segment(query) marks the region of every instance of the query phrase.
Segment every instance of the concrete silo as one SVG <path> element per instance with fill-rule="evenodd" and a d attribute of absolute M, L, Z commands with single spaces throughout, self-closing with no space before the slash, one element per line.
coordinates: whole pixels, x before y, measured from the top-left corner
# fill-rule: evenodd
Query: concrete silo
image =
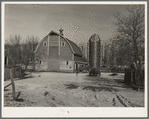
<path fill-rule="evenodd" d="M 99 74 L 100 76 L 100 56 L 101 42 L 100 37 L 96 34 L 95 34 L 91 36 L 89 40 L 89 75 L 93 75 L 91 74 L 95 75 Z"/>

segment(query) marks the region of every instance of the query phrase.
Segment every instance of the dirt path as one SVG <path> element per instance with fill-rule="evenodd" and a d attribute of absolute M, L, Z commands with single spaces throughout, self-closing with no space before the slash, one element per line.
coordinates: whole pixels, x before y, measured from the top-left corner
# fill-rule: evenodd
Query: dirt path
<path fill-rule="evenodd" d="M 140 107 L 144 106 L 144 93 L 135 91 L 132 90 L 123 84 L 123 80 L 124 76 L 123 74 L 119 74 L 115 76 L 110 76 L 110 74 L 108 73 L 102 73 L 100 77 L 99 76 L 95 77 L 89 77 L 88 74 L 84 73 L 80 73 L 78 78 L 72 73 L 53 73 L 45 72 L 43 73 L 34 73 L 33 72 L 32 77 L 21 80 L 16 80 L 15 82 L 17 95 L 20 94 L 18 100 L 16 101 L 11 101 L 12 97 L 11 92 L 11 87 L 7 88 L 8 89 L 4 91 L 5 96 L 4 97 L 4 106 L 9 106 L 30 107 L 28 106 L 35 107 L 89 107 Z M 9 81 L 5 81 L 5 85 L 6 85 L 11 82 Z"/>

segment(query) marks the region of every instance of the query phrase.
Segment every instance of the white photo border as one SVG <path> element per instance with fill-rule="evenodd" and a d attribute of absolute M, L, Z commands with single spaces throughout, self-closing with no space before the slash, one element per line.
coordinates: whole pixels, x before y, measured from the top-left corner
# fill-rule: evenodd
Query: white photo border
<path fill-rule="evenodd" d="M 15 117 L 40 117 L 147 117 L 148 111 L 147 113 L 148 100 L 147 93 L 148 85 L 147 87 L 148 81 L 147 82 L 148 75 L 147 77 L 148 71 L 148 59 L 147 49 L 148 45 L 147 36 L 147 2 L 145 1 L 127 1 L 123 2 L 113 1 L 105 1 L 107 2 L 100 1 L 102 2 L 94 1 L 90 2 L 86 1 L 78 1 L 74 2 L 70 1 L 62 2 L 63 1 L 51 2 L 42 2 L 34 1 L 32 2 L 2 2 L 1 5 L 1 15 L 2 19 L 1 20 L 1 30 L 2 28 L 1 37 L 1 62 L 1 95 L 2 99 L 1 103 L 2 107 L 2 117 L 14 118 Z M 5 9 L 5 5 L 7 4 L 84 4 L 95 5 L 100 4 L 100 5 L 104 4 L 105 5 L 109 5 L 132 4 L 141 4 L 145 5 L 145 99 L 145 106 L 140 108 L 135 108 L 117 107 L 92 107 L 4 107 L 4 93 L 3 91 L 4 87 L 3 83 L 4 79 L 4 43 L 5 35 L 4 31 Z M 70 113 L 66 113 L 68 109 Z M 60 111 L 63 110 L 65 111 Z"/>

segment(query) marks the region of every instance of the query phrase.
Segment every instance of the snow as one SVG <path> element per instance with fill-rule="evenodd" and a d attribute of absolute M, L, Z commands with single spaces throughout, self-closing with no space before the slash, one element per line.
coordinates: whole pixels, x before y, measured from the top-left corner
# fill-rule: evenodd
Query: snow
<path fill-rule="evenodd" d="M 15 80 L 16 93 L 16 97 L 19 91 L 20 92 L 20 96 L 18 97 L 17 101 L 12 101 L 11 86 L 8 87 L 4 92 L 4 106 L 7 107 L 62 107 L 144 107 L 144 92 L 138 92 L 133 90 L 127 86 L 123 83 L 124 79 L 124 74 L 122 73 L 118 73 L 117 75 L 113 76 L 109 75 L 112 73 L 101 73 L 101 76 L 93 77 L 95 76 L 88 76 L 88 73 L 79 73 L 77 78 L 76 74 L 72 73 L 40 72 L 34 72 L 27 78 L 18 80 Z M 10 80 L 4 82 L 4 86 L 10 83 Z"/>

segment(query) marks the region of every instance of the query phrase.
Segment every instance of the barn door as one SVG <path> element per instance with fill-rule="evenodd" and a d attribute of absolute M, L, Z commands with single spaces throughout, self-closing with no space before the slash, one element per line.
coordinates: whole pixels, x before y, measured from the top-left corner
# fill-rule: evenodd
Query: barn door
<path fill-rule="evenodd" d="M 50 60 L 48 66 L 48 71 L 59 71 L 60 69 L 60 62 L 57 60 Z"/>

